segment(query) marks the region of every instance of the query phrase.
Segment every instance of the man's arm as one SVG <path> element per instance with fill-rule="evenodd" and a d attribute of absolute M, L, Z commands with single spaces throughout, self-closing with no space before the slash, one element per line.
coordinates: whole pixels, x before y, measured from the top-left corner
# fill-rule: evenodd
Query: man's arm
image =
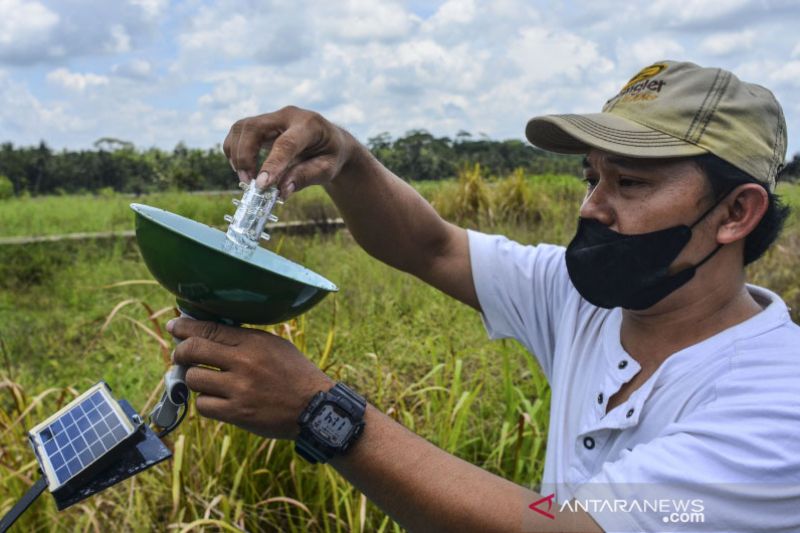
<path fill-rule="evenodd" d="M 451 455 L 410 431 L 369 404 L 365 414 L 365 431 L 347 455 L 331 460 L 332 466 L 403 527 L 412 531 L 505 532 L 569 532 L 592 533 L 602 531 L 588 514 L 582 510 L 559 512 L 559 504 L 540 503 L 536 508 L 553 514 L 553 519 L 530 508 L 542 496 Z M 197 411 L 202 415 L 234 424 L 268 438 L 295 439 L 299 431 L 297 419 L 316 391 L 331 389 L 333 381 L 301 354 L 290 342 L 259 330 L 238 328 L 187 319 L 175 319 L 166 327 L 176 338 L 187 339 L 179 344 L 174 353 L 175 362 L 191 366 L 186 375 L 186 385 L 200 394 L 196 400 Z M 196 365 L 215 367 L 218 371 Z"/>
<path fill-rule="evenodd" d="M 284 197 L 311 184 L 322 184 L 337 206 L 354 238 L 368 253 L 391 266 L 409 273 L 478 310 L 479 304 L 472 280 L 466 231 L 443 220 L 426 200 L 410 186 L 387 169 L 371 155 L 369 151 L 348 133 L 332 124 L 318 114 L 289 106 L 277 112 L 240 120 L 232 128 L 222 147 L 243 180 L 256 179 L 259 187 L 277 185 Z M 260 169 L 256 171 L 256 160 L 259 148 L 270 147 L 270 152 Z"/>
<path fill-rule="evenodd" d="M 364 433 L 348 455 L 335 458 L 330 462 L 342 475 L 399 524 L 411 531 L 504 532 L 571 532 L 592 533 L 604 531 L 583 510 L 559 512 L 559 506 L 554 500 L 551 508 L 545 503 L 535 507 L 552 514 L 552 519 L 528 507 L 542 499 L 541 495 L 493 474 L 444 451 L 410 431 L 369 404 L 365 416 L 366 425 Z"/>

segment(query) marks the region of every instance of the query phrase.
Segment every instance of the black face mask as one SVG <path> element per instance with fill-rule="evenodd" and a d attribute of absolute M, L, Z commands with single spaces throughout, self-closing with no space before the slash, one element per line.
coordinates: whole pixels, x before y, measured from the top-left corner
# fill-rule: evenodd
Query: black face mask
<path fill-rule="evenodd" d="M 719 245 L 698 264 L 671 275 L 667 272 L 668 268 L 690 240 L 693 227 L 707 216 L 726 195 L 722 197 L 691 226 L 680 225 L 644 234 L 627 235 L 615 232 L 594 219 L 580 218 L 577 233 L 566 250 L 566 264 L 570 279 L 582 297 L 595 306 L 606 308 L 620 307 L 633 310 L 641 310 L 649 308 L 686 283 L 694 276 L 696 270 L 716 253 L 723 245 Z"/>

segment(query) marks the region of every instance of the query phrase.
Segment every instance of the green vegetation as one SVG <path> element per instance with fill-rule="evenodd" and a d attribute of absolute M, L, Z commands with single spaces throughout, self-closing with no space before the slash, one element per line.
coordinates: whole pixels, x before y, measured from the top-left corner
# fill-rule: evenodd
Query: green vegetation
<path fill-rule="evenodd" d="M 13 184 L 7 176 L 0 174 L 0 200 L 5 200 L 12 197 L 14 194 L 14 189 Z"/>
<path fill-rule="evenodd" d="M 135 202 L 162 208 L 210 225 L 225 226 L 223 215 L 234 213 L 235 207 L 231 204 L 231 199 L 241 197 L 241 190 L 209 194 L 191 194 L 175 192 L 156 193 L 139 196 L 115 194 L 107 191 L 102 194 L 92 194 L 61 196 L 17 197 L 4 201 L 0 210 L 0 237 L 36 235 L 47 235 L 86 232 L 99 232 L 132 230 L 134 220 L 129 205 Z M 284 221 L 293 220 L 318 220 L 338 216 L 333 204 L 321 188 L 316 187 L 301 191 L 292 197 L 290 201 L 276 209 L 275 213 Z"/>
<path fill-rule="evenodd" d="M 429 287 L 368 257 L 344 231 L 328 236 L 276 238 L 270 248 L 326 276 L 342 288 L 300 319 L 268 329 L 292 340 L 331 375 L 354 385 L 382 410 L 446 450 L 523 485 L 534 486 L 541 480 L 550 392 L 533 358 L 515 341 L 488 342 L 478 314 Z M 164 322 L 174 314 L 172 297 L 152 281 L 131 238 L 103 241 L 69 241 L 21 246 L 0 246 L 0 487 L 0 515 L 6 512 L 39 474 L 24 432 L 99 379 L 105 379 L 118 395 L 146 413 L 157 397 L 171 342 L 164 332 Z M 48 494 L 39 499 L 17 524 L 20 531 L 192 530 L 343 531 L 395 531 L 400 529 L 328 467 L 309 466 L 295 456 L 289 443 L 262 439 L 230 426 L 199 417 L 192 410 L 183 424 L 169 439 L 175 458 L 59 514 Z M 572 177 L 527 176 L 519 172 L 504 180 L 485 180 L 482 167 L 465 166 L 457 180 L 426 187 L 423 192 L 448 218 L 485 231 L 505 234 L 522 242 L 566 243 L 574 231 L 582 185 Z M 778 245 L 750 269 L 750 279 L 781 294 L 792 307 L 795 322 L 800 308 L 800 230 L 794 217 Z M 94 231 L 103 206 L 116 205 L 120 230 L 130 226 L 129 197 L 36 198 L 52 203 L 40 209 L 33 199 L 15 199 L 1 207 L 23 205 L 39 216 L 53 210 L 49 225 L 71 225 L 69 231 Z M 162 205 L 214 224 L 228 208 L 228 196 L 164 195 Z M 779 191 L 794 208 L 800 208 L 800 186 L 782 185 Z M 20 232 L 65 233 L 62 228 L 16 226 Z M 318 188 L 297 194 L 324 199 Z M 68 215 L 74 209 L 84 209 L 79 216 Z M 282 208 L 292 209 L 293 199 Z"/>
<path fill-rule="evenodd" d="M 140 150 L 128 142 L 104 137 L 95 143 L 95 150 L 68 151 L 55 152 L 43 142 L 34 147 L 15 147 L 10 143 L 0 144 L 0 174 L 8 175 L 16 195 L 84 194 L 107 189 L 118 192 L 140 194 L 169 191 L 223 190 L 231 187 L 237 180 L 220 147 L 206 150 L 189 148 L 179 143 L 172 152 L 155 149 Z M 518 167 L 529 173 L 576 173 L 580 171 L 579 158 L 542 152 L 518 140 L 496 141 L 483 137 L 474 140 L 469 133 L 460 132 L 454 140 L 446 137 L 436 137 L 423 130 L 414 130 L 395 140 L 385 133 L 368 140 L 367 145 L 390 169 L 405 179 L 434 180 L 453 178 L 462 165 L 478 163 L 492 175 L 505 175 Z"/>

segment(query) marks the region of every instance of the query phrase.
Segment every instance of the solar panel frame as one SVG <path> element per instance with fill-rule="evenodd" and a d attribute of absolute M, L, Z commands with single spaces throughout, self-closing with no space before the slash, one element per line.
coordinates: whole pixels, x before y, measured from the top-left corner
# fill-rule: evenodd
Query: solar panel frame
<path fill-rule="evenodd" d="M 29 438 L 47 480 L 50 492 L 55 492 L 63 488 L 85 472 L 89 471 L 121 446 L 123 442 L 134 436 L 139 428 L 126 415 L 117 401 L 113 397 L 107 384 L 101 381 L 80 395 L 56 413 L 29 431 Z"/>

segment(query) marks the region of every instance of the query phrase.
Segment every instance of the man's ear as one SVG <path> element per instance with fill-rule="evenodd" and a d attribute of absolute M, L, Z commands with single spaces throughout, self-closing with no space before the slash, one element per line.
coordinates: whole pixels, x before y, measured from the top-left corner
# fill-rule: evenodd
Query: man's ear
<path fill-rule="evenodd" d="M 763 186 L 753 183 L 747 183 L 735 188 L 724 202 L 726 209 L 726 215 L 721 221 L 717 233 L 717 242 L 721 244 L 728 244 L 743 239 L 754 230 L 768 209 L 768 195 Z"/>

